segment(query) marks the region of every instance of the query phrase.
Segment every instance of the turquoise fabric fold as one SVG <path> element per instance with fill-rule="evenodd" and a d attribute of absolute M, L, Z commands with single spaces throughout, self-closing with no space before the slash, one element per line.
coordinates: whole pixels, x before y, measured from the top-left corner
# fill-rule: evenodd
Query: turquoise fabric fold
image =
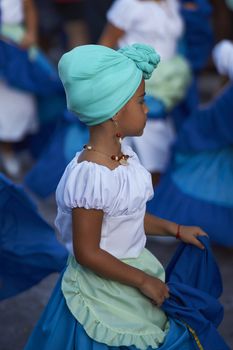
<path fill-rule="evenodd" d="M 142 79 L 148 79 L 159 62 L 160 58 L 153 48 L 147 45 L 139 44 L 135 44 L 116 51 L 107 47 L 98 45 L 86 45 L 77 47 L 63 55 L 58 65 L 59 74 L 65 89 L 68 109 L 78 115 L 79 119 L 88 126 L 100 124 L 114 116 L 130 99 L 134 94 L 141 83 Z"/>

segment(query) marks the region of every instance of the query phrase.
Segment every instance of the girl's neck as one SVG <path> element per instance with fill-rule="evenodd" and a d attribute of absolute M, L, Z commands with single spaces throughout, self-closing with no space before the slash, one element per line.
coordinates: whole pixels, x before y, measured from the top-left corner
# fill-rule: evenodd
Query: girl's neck
<path fill-rule="evenodd" d="M 112 154 L 119 155 L 121 152 L 121 145 L 118 138 L 116 136 L 116 131 L 111 121 L 109 124 L 110 125 L 90 127 L 90 136 L 89 143 L 92 147 L 101 152 L 101 151 L 107 153 L 111 155 Z"/>

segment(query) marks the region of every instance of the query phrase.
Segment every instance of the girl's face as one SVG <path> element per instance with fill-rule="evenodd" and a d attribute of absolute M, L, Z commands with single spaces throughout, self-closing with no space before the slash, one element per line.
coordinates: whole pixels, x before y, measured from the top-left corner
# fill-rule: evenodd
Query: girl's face
<path fill-rule="evenodd" d="M 148 110 L 144 100 L 145 92 L 145 83 L 143 79 L 137 90 L 133 96 L 123 108 L 118 112 L 117 119 L 119 126 L 119 130 L 123 137 L 128 136 L 142 136 L 143 132 L 146 122 Z"/>

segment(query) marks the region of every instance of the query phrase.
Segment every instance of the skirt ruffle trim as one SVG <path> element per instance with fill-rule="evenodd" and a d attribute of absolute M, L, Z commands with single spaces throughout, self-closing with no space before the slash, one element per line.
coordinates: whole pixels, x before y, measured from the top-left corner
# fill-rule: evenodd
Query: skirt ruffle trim
<path fill-rule="evenodd" d="M 95 312 L 85 299 L 79 285 L 78 278 L 73 278 L 66 282 L 64 274 L 62 282 L 62 291 L 66 301 L 66 303 L 70 311 L 75 318 L 83 327 L 89 337 L 100 343 L 106 344 L 109 346 L 114 346 L 118 347 L 123 346 L 132 346 L 132 345 L 141 350 L 145 350 L 149 347 L 156 349 L 160 347 L 169 331 L 170 326 L 168 321 L 166 322 L 164 331 L 159 329 L 160 332 L 148 333 L 148 329 L 144 329 L 140 332 L 130 333 L 122 327 L 122 329 L 112 328 L 99 319 Z M 78 275 L 78 269 L 77 271 L 77 277 Z"/>

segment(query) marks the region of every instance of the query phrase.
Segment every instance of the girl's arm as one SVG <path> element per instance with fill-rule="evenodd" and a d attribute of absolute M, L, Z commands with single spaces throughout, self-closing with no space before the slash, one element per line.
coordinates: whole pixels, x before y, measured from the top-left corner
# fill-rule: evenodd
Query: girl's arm
<path fill-rule="evenodd" d="M 168 288 L 165 283 L 154 277 L 150 276 L 138 269 L 130 266 L 124 263 L 100 248 L 100 241 L 103 216 L 103 211 L 101 210 L 78 208 L 72 209 L 73 235 L 73 247 L 76 260 L 83 266 L 88 268 L 104 278 L 113 280 L 137 288 L 145 295 L 159 306 L 163 303 L 164 299 L 168 297 Z"/>
<path fill-rule="evenodd" d="M 204 250 L 204 246 L 201 243 L 197 238 L 197 236 L 208 236 L 200 227 L 194 226 L 189 226 L 179 225 L 175 223 L 168 220 L 162 219 L 146 212 L 144 222 L 145 231 L 148 235 L 171 236 L 181 239 L 183 242 L 187 243 L 192 244 Z"/>
<path fill-rule="evenodd" d="M 37 12 L 35 5 L 33 0 L 25 0 L 23 1 L 24 9 L 25 25 L 26 31 L 23 39 L 20 46 L 26 49 L 35 44 L 36 44 L 37 40 L 38 21 Z"/>
<path fill-rule="evenodd" d="M 121 29 L 108 22 L 104 29 L 99 41 L 99 44 L 105 46 L 112 48 L 113 48 L 117 47 L 118 41 L 124 34 L 125 32 Z"/>

